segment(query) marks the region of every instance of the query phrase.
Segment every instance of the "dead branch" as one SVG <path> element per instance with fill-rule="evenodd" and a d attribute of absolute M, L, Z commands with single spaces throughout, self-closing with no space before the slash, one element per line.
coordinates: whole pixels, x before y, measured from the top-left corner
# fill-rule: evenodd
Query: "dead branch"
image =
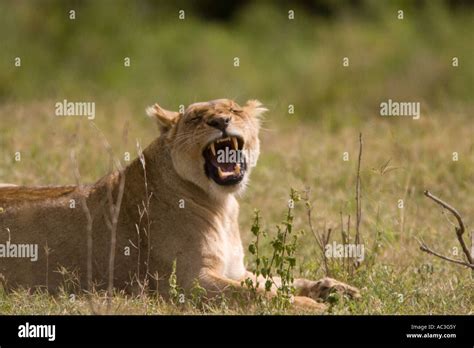
<path fill-rule="evenodd" d="M 466 257 L 469 262 L 463 262 L 465 261 L 450 258 L 439 253 L 431 249 L 423 242 L 419 241 L 420 245 L 420 250 L 428 253 L 450 262 L 462 265 L 474 269 L 473 259 L 471 254 L 463 238 L 463 235 L 465 231 L 465 225 L 459 212 L 453 207 L 439 198 L 432 194 L 428 190 L 424 191 L 424 195 L 432 200 L 450 212 L 454 215 L 457 221 L 459 226 L 455 226 L 456 236 Z"/>
<path fill-rule="evenodd" d="M 471 256 L 474 255 L 474 230 L 471 230 Z M 474 276 L 474 269 L 471 268 L 472 275 Z"/>
<path fill-rule="evenodd" d="M 361 184 L 360 175 L 360 170 L 362 154 L 362 148 L 363 144 L 362 139 L 362 133 L 360 133 L 359 136 L 359 150 L 358 163 L 357 170 L 356 193 L 356 227 L 355 244 L 359 244 L 360 242 L 360 224 L 362 216 L 361 211 L 361 203 L 360 188 Z"/>
<path fill-rule="evenodd" d="M 360 172 L 362 153 L 363 144 L 362 139 L 362 133 L 359 133 L 359 151 L 357 171 L 356 190 L 356 224 L 355 241 L 354 241 L 356 245 L 360 244 L 360 223 L 362 218 L 361 197 L 361 185 Z M 361 265 L 359 261 L 354 261 L 353 263 L 355 268 L 357 268 Z"/>
<path fill-rule="evenodd" d="M 91 124 L 101 136 L 102 144 L 108 153 L 110 161 L 110 169 L 112 172 L 114 164 L 118 171 L 119 185 L 117 195 L 115 202 L 114 201 L 112 184 L 107 186 L 107 193 L 109 205 L 109 216 L 105 214 L 105 222 L 111 233 L 111 239 L 109 259 L 109 268 L 107 294 L 107 312 L 110 311 L 113 293 L 114 283 L 113 279 L 114 279 L 117 229 L 121 206 L 124 193 L 125 183 L 125 172 L 119 159 L 115 156 L 112 148 L 104 134 L 97 126 L 95 123 L 91 123 Z"/>
<path fill-rule="evenodd" d="M 153 192 L 149 192 L 147 175 L 146 162 L 144 154 L 138 139 L 136 139 L 136 145 L 138 156 L 140 160 L 143 169 L 144 175 L 144 184 L 145 190 L 146 202 L 142 201 L 143 207 L 146 214 L 146 222 L 147 226 L 146 227 L 145 232 L 147 239 L 147 248 L 146 269 L 145 273 L 144 284 L 148 284 L 149 268 L 151 253 L 151 225 L 152 223 L 150 217 L 150 207 L 151 199 L 153 195 Z"/>
<path fill-rule="evenodd" d="M 453 259 L 438 253 L 431 249 L 422 241 L 418 240 L 418 242 L 420 245 L 420 250 L 438 257 L 447 261 L 461 265 L 468 267 L 474 268 L 474 265 L 472 265 L 460 260 Z"/>
<path fill-rule="evenodd" d="M 87 297 L 90 309 L 93 314 L 97 314 L 97 311 L 91 295 L 93 290 L 92 261 L 92 257 L 93 243 L 92 234 L 93 220 L 89 209 L 87 203 L 85 196 L 83 194 L 83 186 L 79 169 L 78 163 L 76 158 L 74 148 L 70 154 L 73 165 L 74 173 L 76 184 L 80 191 L 80 203 L 87 220 L 86 230 L 87 232 L 87 271 L 86 269 L 88 297 Z"/>
<path fill-rule="evenodd" d="M 92 291 L 92 230 L 93 220 L 84 195 L 83 196 L 82 191 L 80 195 L 81 202 L 81 206 L 83 210 L 87 220 L 86 231 L 87 229 L 87 287 L 88 291 Z M 81 177 L 78 166 L 74 150 L 72 150 L 70 155 L 74 168 L 74 174 L 77 186 L 81 192 L 83 188 L 81 181 Z"/>
<path fill-rule="evenodd" d="M 342 242 L 345 246 L 347 243 L 347 235 L 345 231 L 344 232 L 344 227 L 343 214 L 341 209 L 340 214 L 340 229 Z M 345 260 L 343 257 L 342 261 L 342 265 L 345 270 Z"/>
<path fill-rule="evenodd" d="M 107 224 L 111 232 L 111 241 L 109 259 L 109 273 L 107 295 L 107 310 L 109 313 L 112 298 L 113 294 L 113 284 L 115 265 L 116 243 L 118 220 L 120 214 L 120 210 L 124 191 L 125 179 L 125 174 L 122 172 L 119 173 L 120 180 L 116 202 L 114 203 L 111 184 L 108 187 L 108 196 L 110 208 L 110 223 Z"/>
<path fill-rule="evenodd" d="M 309 228 L 313 235 L 316 240 L 321 252 L 326 276 L 330 276 L 330 272 L 327 257 L 325 253 L 325 246 L 329 238 L 330 231 L 327 237 L 320 234 L 318 230 L 313 228 L 312 219 L 312 206 L 310 202 L 310 189 L 308 186 L 305 191 L 305 198 L 306 204 L 305 204 L 307 212 L 307 216 Z"/>

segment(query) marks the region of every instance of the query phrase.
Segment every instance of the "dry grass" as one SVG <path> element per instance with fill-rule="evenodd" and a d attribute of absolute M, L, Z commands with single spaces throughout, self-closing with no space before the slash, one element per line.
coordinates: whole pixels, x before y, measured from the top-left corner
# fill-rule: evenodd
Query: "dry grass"
<path fill-rule="evenodd" d="M 323 122 L 284 121 L 284 109 L 271 111 L 262 134 L 262 155 L 245 196 L 241 198 L 241 229 L 245 246 L 251 240 L 250 228 L 253 208 L 259 208 L 262 214 L 265 228 L 269 231 L 282 219 L 290 187 L 301 190 L 308 186 L 312 188 L 314 225 L 321 229 L 324 223 L 338 230 L 341 210 L 345 217 L 350 213 L 355 221 L 355 186 L 359 130 L 364 134 L 364 151 L 361 171 L 362 189 L 362 212 L 361 237 L 366 249 L 366 259 L 352 277 L 333 264 L 335 276 L 362 289 L 363 299 L 355 303 L 340 301 L 331 308 L 331 313 L 373 314 L 377 313 L 394 314 L 436 313 L 465 314 L 473 312 L 473 285 L 471 270 L 444 262 L 420 251 L 415 238 L 422 238 L 434 249 L 451 256 L 455 247 L 461 253 L 452 227 L 440 209 L 422 195 L 425 188 L 456 206 L 465 219 L 467 230 L 471 233 L 474 213 L 473 176 L 474 161 L 472 121 L 461 113 L 423 113 L 420 120 L 384 118 L 374 115 L 358 125 L 342 125 L 336 132 Z M 75 146 L 83 182 L 93 182 L 107 172 L 107 156 L 93 130 L 83 118 L 58 118 L 54 116 L 53 102 L 44 101 L 27 105 L 8 105 L 0 109 L 0 120 L 8 119 L 8 127 L 0 128 L 0 181 L 27 185 L 70 184 L 75 181 L 73 167 L 69 157 L 71 148 Z M 144 115 L 130 115 L 128 104 L 98 105 L 97 125 L 103 131 L 117 154 L 125 152 L 136 153 L 134 139 L 145 145 L 158 135 Z M 26 291 L 0 295 L 0 313 L 90 314 L 86 299 L 79 296 L 73 301 L 66 295 L 54 298 L 44 294 L 30 294 Z M 149 296 L 132 299 L 118 294 L 113 300 L 111 312 L 125 314 L 202 313 L 192 308 L 180 309 Z M 309 279 L 323 276 L 320 254 L 312 236 L 308 233 L 301 238 L 298 254 L 299 273 Z M 304 206 L 296 207 L 295 227 L 308 230 Z M 242 309 L 228 309 L 211 305 L 205 313 L 242 313 Z M 15 151 L 22 151 L 22 162 L 14 162 Z M 459 161 L 452 162 L 452 152 L 459 152 Z M 404 199 L 404 209 L 398 209 L 398 199 Z M 129 128 L 127 137 L 122 136 L 126 122 Z M 343 162 L 343 154 L 346 150 L 351 158 Z M 96 303 L 106 298 L 96 294 Z"/>

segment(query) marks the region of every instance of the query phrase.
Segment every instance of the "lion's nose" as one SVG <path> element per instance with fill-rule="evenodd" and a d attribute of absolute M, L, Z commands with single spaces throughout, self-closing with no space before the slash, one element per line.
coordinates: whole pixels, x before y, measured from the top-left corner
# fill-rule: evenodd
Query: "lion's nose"
<path fill-rule="evenodd" d="M 222 131 L 225 131 L 229 124 L 231 119 L 230 117 L 217 117 L 219 118 L 214 118 L 207 121 L 207 124 Z"/>

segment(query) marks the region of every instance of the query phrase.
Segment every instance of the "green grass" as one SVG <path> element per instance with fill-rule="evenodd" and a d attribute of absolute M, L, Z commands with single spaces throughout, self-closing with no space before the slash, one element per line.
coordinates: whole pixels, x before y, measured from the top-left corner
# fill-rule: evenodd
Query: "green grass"
<path fill-rule="evenodd" d="M 334 239 L 340 240 L 339 212 L 355 221 L 355 185 L 359 132 L 363 133 L 361 234 L 366 248 L 366 259 L 353 275 L 332 264 L 333 277 L 361 288 L 362 299 L 356 302 L 340 301 L 331 306 L 330 314 L 472 314 L 474 286 L 471 271 L 421 252 L 415 238 L 421 238 L 434 249 L 453 257 L 453 248 L 459 248 L 454 231 L 439 207 L 422 195 L 425 188 L 455 206 L 465 218 L 470 239 L 474 213 L 474 156 L 472 91 L 474 86 L 473 46 L 470 33 L 474 30 L 473 11 L 448 11 L 442 2 L 434 1 L 421 10 L 399 1 L 382 8 L 370 1 L 365 14 L 344 12 L 335 20 L 309 16 L 296 9 L 297 20 L 288 22 L 285 11 L 263 4 L 246 7 L 229 23 L 203 22 L 188 10 L 186 22 L 177 21 L 177 9 L 170 5 L 148 9 L 122 2 L 84 2 L 74 23 L 62 17 L 69 7 L 52 2 L 41 8 L 21 3 L 17 6 L 0 1 L 0 181 L 27 185 L 70 184 L 75 182 L 69 151 L 76 149 L 82 180 L 93 183 L 108 171 L 108 157 L 95 131 L 84 118 L 55 118 L 53 105 L 58 101 L 96 101 L 96 124 L 105 134 L 117 154 L 136 154 L 135 139 L 145 146 L 159 134 L 142 110 L 155 101 L 170 109 L 196 101 L 227 97 L 243 102 L 248 98 L 259 98 L 270 110 L 261 133 L 262 154 L 246 194 L 241 199 L 240 227 L 245 248 L 250 244 L 253 209 L 261 210 L 263 226 L 271 235 L 284 217 L 289 190 L 312 187 L 313 223 L 319 230 L 325 225 L 334 227 Z M 86 296 L 77 296 L 73 302 L 67 293 L 56 297 L 21 290 L 12 294 L 0 293 L 0 314 L 91 314 Z M 304 206 L 300 203 L 295 210 L 295 229 L 307 230 L 298 243 L 296 275 L 314 279 L 324 276 L 320 253 L 308 228 Z M 150 295 L 134 299 L 118 293 L 113 299 L 112 312 L 126 314 L 203 313 L 202 309 L 174 306 Z M 421 120 L 379 117 L 379 102 L 389 99 L 421 102 Z M 253 308 L 227 308 L 216 304 L 205 309 L 204 313 L 254 313 Z M 94 294 L 99 313 L 105 311 L 105 294 Z M 398 6 L 406 8 L 404 21 L 395 19 Z M 122 64 L 124 56 L 131 56 L 133 66 L 125 69 Z M 22 68 L 13 68 L 14 56 L 22 56 Z M 388 161 L 395 169 L 381 174 L 381 167 Z M 452 56 L 460 57 L 460 67 L 451 67 Z M 231 66 L 235 55 L 242 61 L 239 69 Z M 350 67 L 342 68 L 342 57 L 350 57 Z M 13 161 L 16 150 L 22 153 L 22 162 Z M 295 115 L 288 114 L 288 104 L 295 105 Z M 452 152 L 459 152 L 459 162 L 452 161 Z M 398 199 L 404 199 L 404 209 L 397 208 Z M 343 152 L 349 152 L 350 161 L 342 160 Z M 262 244 L 263 251 L 271 252 L 268 243 Z M 248 254 L 247 266 L 253 267 L 253 261 Z"/>
<path fill-rule="evenodd" d="M 325 119 L 329 117 L 335 126 L 341 122 L 356 122 L 362 118 L 370 118 L 369 113 L 390 95 L 394 99 L 422 100 L 428 108 L 453 107 L 460 103 L 473 104 L 470 91 L 474 81 L 474 68 L 470 61 L 473 51 L 469 34 L 474 30 L 472 10 L 447 11 L 443 2 L 433 1 L 419 9 L 403 2 L 392 2 L 392 6 L 378 6 L 376 2 L 368 2 L 369 15 L 364 16 L 347 11 L 336 19 L 308 16 L 303 9 L 295 8 L 297 19 L 290 21 L 284 8 L 270 6 L 262 2 L 242 8 L 232 22 L 223 24 L 201 21 L 188 4 L 146 6 L 141 2 L 133 3 L 121 1 L 81 1 L 81 5 L 50 1 L 41 6 L 32 4 L 13 5 L 9 2 L 0 2 L 0 39 L 2 46 L 0 53 L 0 98 L 5 101 L 13 100 L 23 102 L 40 99 L 101 100 L 108 105 L 124 98 L 135 115 L 141 113 L 144 105 L 156 100 L 171 108 L 182 104 L 224 96 L 240 99 L 257 97 L 269 103 L 273 110 L 294 103 L 297 119 Z M 403 21 L 396 18 L 397 8 L 404 8 L 406 13 Z M 77 18 L 72 22 L 67 15 L 70 8 L 76 8 Z M 182 8 L 187 10 L 186 21 L 179 20 L 177 13 Z M 22 57 L 22 68 L 13 67 L 13 57 Z M 123 67 L 123 57 L 131 57 L 131 68 Z M 458 57 L 460 64 L 456 69 L 451 66 L 451 57 Z M 350 57 L 350 67 L 342 67 L 342 57 Z M 233 67 L 233 57 L 240 57 L 240 68 Z"/>
<path fill-rule="evenodd" d="M 474 288 L 470 270 L 448 263 L 421 252 L 415 238 L 422 238 L 434 249 L 451 256 L 454 247 L 459 248 L 453 228 L 436 205 L 421 194 L 427 188 L 459 209 L 469 229 L 474 215 L 474 200 L 472 193 L 474 160 L 473 155 L 472 128 L 459 126 L 468 121 L 466 117 L 450 114 L 448 118 L 423 116 L 419 121 L 407 120 L 398 122 L 377 119 L 361 126 L 364 143 L 361 174 L 362 186 L 362 217 L 361 232 L 366 251 L 366 260 L 354 275 L 349 275 L 335 264 L 331 276 L 361 288 L 363 297 L 361 301 L 336 303 L 330 313 L 380 314 L 413 314 L 418 313 L 463 314 L 472 313 Z M 262 155 L 247 192 L 241 199 L 240 225 L 245 247 L 251 242 L 252 211 L 256 208 L 261 210 L 264 228 L 272 237 L 275 232 L 274 225 L 283 220 L 290 186 L 301 190 L 308 186 L 312 187 L 313 222 L 317 228 L 323 228 L 324 223 L 334 228 L 334 238 L 340 241 L 339 228 L 339 211 L 355 220 L 355 182 L 358 145 L 358 129 L 348 126 L 334 133 L 322 125 L 310 124 L 286 129 L 282 127 L 262 132 Z M 3 137 L 9 146 L 2 147 L 1 157 L 10 161 L 10 165 L 2 167 L 2 181 L 24 184 L 74 183 L 69 156 L 70 149 L 74 147 L 70 140 L 75 123 L 79 125 L 78 139 L 85 139 L 78 145 L 81 173 L 91 182 L 106 172 L 107 154 L 101 148 L 95 131 L 84 124 L 88 121 L 48 122 L 48 114 L 38 114 L 34 121 L 24 122 L 22 116 L 31 114 L 26 109 L 23 114 L 17 113 L 7 131 L 3 130 Z M 0 307 L 4 313 L 88 313 L 87 301 L 80 297 L 72 303 L 66 298 L 50 298 L 45 295 L 30 295 L 25 291 L 12 296 L 4 295 L 0 296 Z M 296 275 L 316 279 L 324 277 L 319 250 L 308 229 L 305 210 L 301 203 L 295 209 L 295 230 L 306 229 L 298 245 Z M 193 308 L 178 309 L 152 298 L 129 298 L 117 296 L 115 313 L 201 313 Z M 114 145 L 117 153 L 127 150 L 134 154 L 133 141 L 128 141 L 128 148 L 116 134 L 121 135 L 121 117 L 120 121 L 109 127 L 102 128 Z M 157 135 L 155 130 L 131 123 L 130 139 L 140 138 L 144 145 Z M 11 156 L 16 149 L 22 149 L 26 152 L 20 164 L 12 161 Z M 388 159 L 397 169 L 381 174 L 379 169 Z M 211 307 L 205 313 L 242 313 L 234 307 L 226 311 Z M 379 234 L 377 253 L 371 252 L 377 230 Z M 460 153 L 460 160 L 454 163 L 450 157 L 453 151 Z M 349 151 L 350 160 L 346 162 L 341 158 L 344 151 Z M 27 137 L 13 136 L 22 130 L 32 135 Z M 404 199 L 404 209 L 398 209 L 398 199 Z M 270 245 L 263 243 L 263 251 L 270 252 Z M 249 254 L 247 265 L 252 268 L 252 259 Z M 433 266 L 433 273 L 427 273 L 425 268 Z M 28 130 L 35 125 L 39 131 Z M 32 109 L 40 109 L 37 104 Z"/>

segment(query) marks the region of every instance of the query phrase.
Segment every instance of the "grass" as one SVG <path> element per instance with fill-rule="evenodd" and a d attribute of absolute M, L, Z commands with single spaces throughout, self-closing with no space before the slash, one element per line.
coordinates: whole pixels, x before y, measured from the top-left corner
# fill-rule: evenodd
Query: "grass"
<path fill-rule="evenodd" d="M 474 287 L 470 271 L 420 252 L 415 237 L 422 238 L 434 249 L 451 256 L 454 248 L 459 248 L 453 228 L 438 206 L 423 196 L 422 191 L 427 188 L 459 209 L 470 231 L 474 209 L 472 168 L 474 167 L 472 129 L 461 125 L 468 123 L 468 118 L 457 114 L 440 117 L 425 115 L 419 120 L 399 120 L 376 118 L 357 129 L 349 125 L 333 133 L 323 124 L 310 123 L 303 126 L 271 127 L 272 117 L 270 113 L 266 128 L 262 133 L 262 155 L 247 192 L 241 199 L 240 225 L 245 247 L 251 242 L 252 213 L 255 208 L 260 208 L 263 228 L 270 232 L 283 219 L 290 186 L 301 190 L 308 186 L 312 187 L 313 223 L 320 229 L 325 223 L 337 230 L 339 226 L 339 213 L 350 214 L 355 222 L 355 182 L 359 129 L 363 133 L 364 145 L 361 174 L 362 186 L 362 216 L 361 233 L 368 258 L 352 276 L 334 264 L 332 276 L 360 288 L 363 295 L 362 300 L 355 302 L 340 301 L 330 308 L 333 314 L 472 314 Z M 2 166 L 1 181 L 32 185 L 41 184 L 71 183 L 75 180 L 70 166 L 69 149 L 76 146 L 82 174 L 91 182 L 106 172 L 101 167 L 108 155 L 94 149 L 100 148 L 95 131 L 82 120 L 51 121 L 46 111 L 47 103 L 0 111 L 2 115 L 14 115 L 7 132 L 3 129 L 2 138 L 8 145 L 1 148 L 1 157 L 10 161 L 8 166 Z M 32 295 L 27 291 L 20 291 L 12 295 L 0 294 L 1 313 L 88 313 L 87 301 L 79 296 L 72 303 L 66 294 L 55 299 L 44 294 Z M 324 276 L 318 247 L 309 232 L 303 203 L 295 206 L 294 229 L 307 231 L 300 239 L 297 251 L 297 275 L 317 280 Z M 113 299 L 113 313 L 202 313 L 194 308 L 176 308 L 151 297 L 130 298 L 120 295 Z M 113 134 L 122 134 L 120 121 L 101 128 L 116 145 L 117 154 L 128 149 L 133 154 L 133 141 L 128 141 L 130 149 L 123 145 L 123 140 Z M 144 145 L 158 135 L 155 130 L 130 122 L 129 138 L 140 138 Z M 224 309 L 209 307 L 206 313 L 242 313 L 237 309 Z M 13 152 L 18 149 L 25 151 L 21 162 L 13 162 Z M 69 140 L 78 126 L 76 138 L 88 140 L 74 145 Z M 381 168 L 389 160 L 394 169 L 382 174 Z M 36 113 L 35 120 L 23 121 L 34 109 Z M 460 160 L 453 163 L 451 154 L 459 152 Z M 398 209 L 398 199 L 404 199 L 404 209 Z M 28 137 L 13 136 L 18 132 L 27 132 Z M 272 247 L 264 242 L 262 247 L 267 253 Z M 343 154 L 349 151 L 349 161 L 343 161 Z M 376 254 L 371 249 L 375 242 L 378 246 Z M 249 267 L 253 267 L 250 256 L 247 261 Z M 33 132 L 34 125 L 42 131 Z M 97 302 L 101 303 L 101 295 L 97 295 Z"/>

